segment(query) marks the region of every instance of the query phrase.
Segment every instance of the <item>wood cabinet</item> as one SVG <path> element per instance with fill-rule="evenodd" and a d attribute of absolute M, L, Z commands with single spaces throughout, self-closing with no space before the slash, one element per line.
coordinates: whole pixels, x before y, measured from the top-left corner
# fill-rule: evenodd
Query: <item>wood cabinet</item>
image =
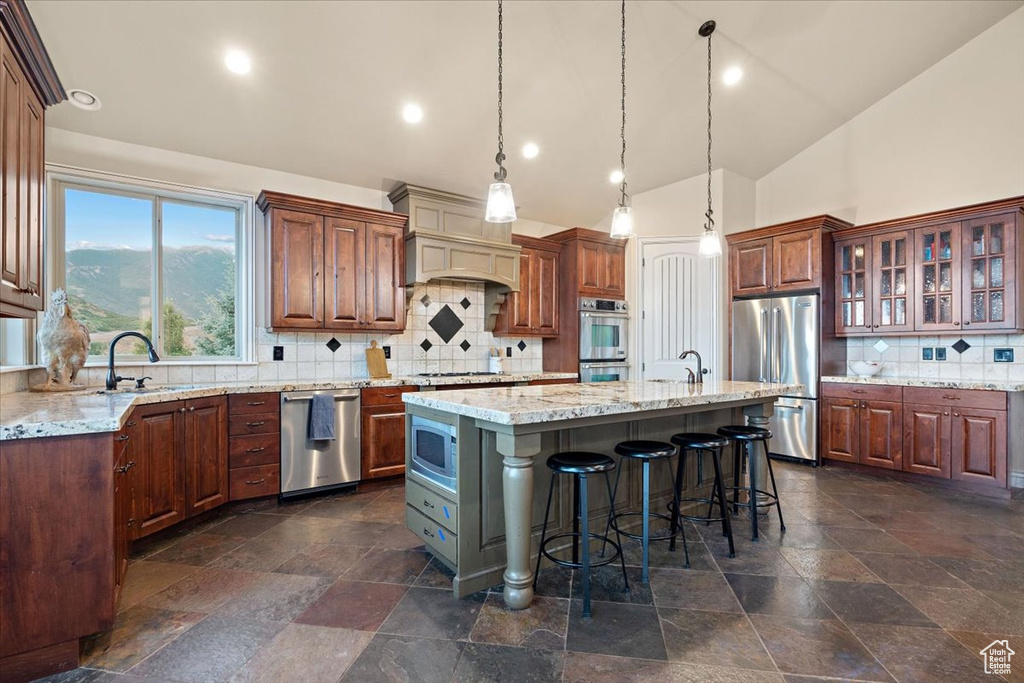
<path fill-rule="evenodd" d="M 892 469 L 900 469 L 902 465 L 902 392 L 901 387 L 824 384 L 822 392 L 822 453 L 824 458 Z"/>
<path fill-rule="evenodd" d="M 401 398 L 402 393 L 419 390 L 414 386 L 400 386 L 365 389 L 361 392 L 361 480 L 367 480 L 405 474 L 405 408 Z"/>
<path fill-rule="evenodd" d="M 1007 481 L 1007 412 L 972 408 L 953 408 L 951 427 L 951 479 L 1005 486 Z"/>
<path fill-rule="evenodd" d="M 508 294 L 497 316 L 494 331 L 494 335 L 546 337 L 558 336 L 559 330 L 558 290 L 559 286 L 559 244 L 513 234 L 513 243 L 522 247 L 520 255 L 520 290 Z"/>
<path fill-rule="evenodd" d="M 950 478 L 951 428 L 951 411 L 948 405 L 942 406 L 935 406 L 915 404 L 904 404 L 904 471 L 946 479 Z"/>
<path fill-rule="evenodd" d="M 127 572 L 132 536 L 135 467 L 129 448 L 129 443 L 135 422 L 130 419 L 120 432 L 114 435 L 113 453 L 115 462 L 113 468 L 114 503 L 113 524 L 114 552 L 114 599 L 115 605 L 120 598 L 124 578 Z"/>
<path fill-rule="evenodd" d="M 0 217 L 2 221 L 0 240 L 0 317 L 34 318 L 37 311 L 43 310 L 43 248 L 44 138 L 45 108 L 65 99 L 65 94 L 22 0 L 0 4 Z"/>
<path fill-rule="evenodd" d="M 270 327 L 282 330 L 402 331 L 405 327 L 405 263 L 404 228 L 408 217 L 399 214 L 265 191 L 258 197 L 257 204 L 267 217 L 270 251 L 269 304 Z"/>
<path fill-rule="evenodd" d="M 1019 235 L 1024 197 L 1020 197 L 852 228 L 838 233 L 835 245 L 836 281 L 836 333 L 845 336 L 872 334 L 961 334 L 992 331 L 1016 331 L 1024 328 L 1024 307 L 1016 265 L 1024 259 L 1024 252 Z"/>
<path fill-rule="evenodd" d="M 875 401 L 863 401 L 860 407 L 860 425 L 858 463 L 897 470 L 902 469 L 902 452 L 903 448 L 902 435 L 902 403 L 898 401 Z"/>
<path fill-rule="evenodd" d="M 184 441 L 186 493 L 186 516 L 192 516 L 228 502 L 228 470 L 227 399 L 221 396 L 187 400 L 184 427 Z"/>
<path fill-rule="evenodd" d="M 625 294 L 625 244 L 620 240 L 613 240 L 603 235 L 598 239 L 588 231 L 577 229 L 576 236 L 571 247 L 576 251 L 576 266 L 575 273 L 579 296 L 587 296 L 610 299 L 622 299 Z"/>
<path fill-rule="evenodd" d="M 729 264 L 732 287 L 732 296 L 760 296 L 768 294 L 772 288 L 772 237 L 758 239 L 753 239 L 730 245 L 729 252 Z"/>
<path fill-rule="evenodd" d="M 228 466 L 222 469 L 229 482 L 227 488 L 230 500 L 242 500 L 280 493 L 280 406 L 281 398 L 278 392 L 229 395 L 227 404 L 228 420 L 227 434 L 228 448 Z"/>

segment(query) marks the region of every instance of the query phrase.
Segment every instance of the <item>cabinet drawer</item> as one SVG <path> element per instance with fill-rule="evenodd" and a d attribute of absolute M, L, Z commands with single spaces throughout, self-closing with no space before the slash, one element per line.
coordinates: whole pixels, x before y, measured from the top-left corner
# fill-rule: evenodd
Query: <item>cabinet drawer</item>
<path fill-rule="evenodd" d="M 445 559 L 453 565 L 457 565 L 457 534 L 437 524 L 431 519 L 427 517 L 411 506 L 406 505 L 406 519 L 407 527 L 423 541 L 431 551 Z"/>
<path fill-rule="evenodd" d="M 976 390 L 946 389 L 917 387 L 904 387 L 904 402 L 909 403 L 938 406 L 943 406 L 1003 411 L 1007 410 L 1007 398 L 1005 392 L 998 391 Z"/>
<path fill-rule="evenodd" d="M 279 463 L 280 455 L 280 437 L 279 433 L 258 435 L 236 436 L 229 438 L 229 468 L 236 468 Z"/>
<path fill-rule="evenodd" d="M 229 436 L 260 434 L 271 434 L 280 432 L 280 419 L 279 412 L 272 413 L 246 414 L 229 417 Z"/>
<path fill-rule="evenodd" d="M 435 522 L 442 525 L 448 529 L 457 532 L 457 505 L 449 500 L 418 484 L 411 479 L 406 478 L 406 498 L 407 504 Z"/>
<path fill-rule="evenodd" d="M 280 492 L 280 468 L 278 463 L 258 466 L 239 468 L 230 470 L 230 501 L 240 500 L 276 494 Z"/>
<path fill-rule="evenodd" d="M 229 395 L 229 414 L 232 416 L 245 414 L 266 413 L 279 410 L 280 402 L 280 394 L 276 392 L 265 392 L 267 393 L 244 394 Z"/>
<path fill-rule="evenodd" d="M 858 400 L 874 400 L 902 402 L 904 388 L 900 386 L 873 385 L 861 384 L 841 384 L 825 382 L 822 386 L 822 396 L 830 398 L 846 398 Z"/>
<path fill-rule="evenodd" d="M 406 392 L 414 392 L 419 390 L 417 386 L 403 386 L 368 388 L 362 390 L 361 395 L 361 406 L 393 405 L 402 405 L 402 394 Z"/>

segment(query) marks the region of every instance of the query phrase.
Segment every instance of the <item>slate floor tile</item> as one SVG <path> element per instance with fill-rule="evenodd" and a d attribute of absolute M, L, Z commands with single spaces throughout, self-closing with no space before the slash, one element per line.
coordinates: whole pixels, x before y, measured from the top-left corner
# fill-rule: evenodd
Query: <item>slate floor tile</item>
<path fill-rule="evenodd" d="M 211 533 L 221 536 L 232 537 L 253 538 L 275 526 L 285 520 L 278 516 L 237 514 L 230 517 L 201 533 Z"/>
<path fill-rule="evenodd" d="M 274 569 L 275 572 L 289 574 L 299 574 L 336 579 L 358 564 L 362 558 L 371 548 L 363 546 L 350 546 L 328 543 L 313 543 L 300 550 Z"/>
<path fill-rule="evenodd" d="M 206 568 L 190 574 L 181 580 L 141 601 L 143 605 L 155 608 L 180 611 L 191 611 L 209 613 L 215 611 L 227 601 L 244 592 L 261 576 L 257 573 L 226 569 Z"/>
<path fill-rule="evenodd" d="M 649 544 L 649 567 L 655 567 L 685 569 L 685 557 L 681 541 L 677 541 L 676 551 L 670 551 L 667 542 L 662 541 Z M 715 566 L 709 550 L 697 534 L 687 533 L 688 545 L 691 569 L 706 571 L 713 571 Z M 640 541 L 632 539 L 623 538 L 625 561 L 627 566 L 642 566 L 642 546 Z"/>
<path fill-rule="evenodd" d="M 608 656 L 567 652 L 565 656 L 564 683 L 784 683 L 782 675 L 774 672 L 749 670 L 675 662 L 656 661 L 645 659 Z"/>
<path fill-rule="evenodd" d="M 564 652 L 543 649 L 521 648 L 489 644 L 469 643 L 465 647 L 452 678 L 452 683 L 503 683 L 509 680 L 511 674 L 517 683 L 560 683 L 562 679 Z"/>
<path fill-rule="evenodd" d="M 626 572 L 629 582 L 629 592 L 625 591 L 625 583 L 621 566 L 617 564 L 611 564 L 600 567 L 592 568 L 590 580 L 591 599 L 603 601 L 653 605 L 654 599 L 650 585 L 641 583 L 642 570 L 640 567 L 627 566 Z M 573 571 L 572 588 L 572 597 L 576 599 L 582 599 L 583 593 L 583 582 L 582 573 L 579 569 Z"/>
<path fill-rule="evenodd" d="M 370 632 L 297 624 L 289 624 L 261 649 L 230 679 L 232 683 L 277 683 L 294 679 L 300 671 L 302 683 L 335 683 L 356 659 L 373 637 Z"/>
<path fill-rule="evenodd" d="M 667 653 L 669 660 L 700 664 L 758 670 L 775 671 L 775 667 L 746 616 L 741 613 L 728 613 L 660 608 L 659 612 Z"/>
<path fill-rule="evenodd" d="M 1005 635 L 990 633 L 983 633 L 963 631 L 946 631 L 965 647 L 967 652 L 978 660 L 983 666 L 983 657 L 980 652 L 994 641 L 1006 639 Z M 1003 678 L 1012 683 L 1024 683 L 1024 667 L 1016 666 L 1016 654 L 1011 660 L 1011 674 L 1002 674 Z"/>
<path fill-rule="evenodd" d="M 781 577 L 735 574 L 727 574 L 725 577 L 735 594 L 744 611 L 750 614 L 760 614 L 821 619 L 834 619 L 834 614 L 818 596 L 813 587 L 800 577 Z"/>
<path fill-rule="evenodd" d="M 476 642 L 542 649 L 564 650 L 568 622 L 569 601 L 564 599 L 536 597 L 528 610 L 511 610 L 506 607 L 500 594 L 490 593 L 487 597 L 470 634 L 470 640 Z"/>
<path fill-rule="evenodd" d="M 461 642 L 404 636 L 376 634 L 341 679 L 341 683 L 449 683 L 451 679 L 465 644 Z"/>
<path fill-rule="evenodd" d="M 247 541 L 234 549 L 212 561 L 208 566 L 251 571 L 271 571 L 309 545 L 302 541 L 269 540 L 258 537 Z M 253 517 L 256 515 L 248 515 L 245 517 Z"/>
<path fill-rule="evenodd" d="M 656 604 L 660 607 L 666 607 L 727 612 L 737 612 L 742 610 L 727 582 L 720 572 L 705 572 L 690 570 L 654 569 L 651 573 L 651 586 Z"/>
<path fill-rule="evenodd" d="M 1024 592 L 1024 559 L 1015 561 L 997 560 L 975 560 L 963 558 L 934 558 L 933 562 L 975 589 L 986 591 Z M 1019 557 L 1024 558 L 1024 540 L 1019 547 Z"/>
<path fill-rule="evenodd" d="M 783 548 L 780 552 L 801 577 L 809 579 L 849 581 L 880 582 L 879 578 L 872 573 L 851 554 L 844 550 L 822 550 L 803 548 Z"/>
<path fill-rule="evenodd" d="M 943 629 L 1002 633 L 1008 635 L 1015 634 L 1019 635 L 1024 634 L 1024 614 L 1008 610 L 982 593 L 973 589 L 937 588 L 914 586 L 894 586 L 895 590 Z"/>
<path fill-rule="evenodd" d="M 123 611 L 137 604 L 146 598 L 176 583 L 187 576 L 195 572 L 200 571 L 197 567 L 173 563 L 164 563 L 145 560 L 131 563 L 130 570 L 126 576 L 122 591 L 119 610 Z"/>
<path fill-rule="evenodd" d="M 478 593 L 456 600 L 450 591 L 426 588 L 411 587 L 378 630 L 383 633 L 460 640 L 467 638 L 477 618 L 487 593 Z"/>
<path fill-rule="evenodd" d="M 244 543 L 246 539 L 243 537 L 222 535 L 212 532 L 191 534 L 182 538 L 177 542 L 165 549 L 148 557 L 153 561 L 185 564 L 199 566 L 204 566 Z"/>
<path fill-rule="evenodd" d="M 821 598 L 842 621 L 848 625 L 859 623 L 914 626 L 918 627 L 939 628 L 936 624 L 903 598 L 890 587 L 884 584 L 876 583 L 829 581 L 819 581 L 813 583 L 815 590 Z"/>
<path fill-rule="evenodd" d="M 773 529 L 765 535 L 776 547 L 834 549 L 841 547 L 825 531 L 824 527 L 810 524 L 806 525 L 788 525 L 785 531 Z"/>
<path fill-rule="evenodd" d="M 220 615 L 271 621 L 289 622 L 322 594 L 330 584 L 329 579 L 307 576 L 266 573 L 260 575 L 243 593 L 227 601 L 218 611 Z"/>
<path fill-rule="evenodd" d="M 417 579 L 431 558 L 427 553 L 409 550 L 374 549 L 362 556 L 343 576 L 347 579 L 394 583 L 410 585 Z"/>
<path fill-rule="evenodd" d="M 892 536 L 921 555 L 937 557 L 960 557 L 978 559 L 993 559 L 982 546 L 968 536 L 949 533 L 912 532 L 904 531 L 893 531 Z"/>
<path fill-rule="evenodd" d="M 258 538 L 265 541 L 286 541 L 309 544 L 330 542 L 333 533 L 340 524 L 339 520 L 308 517 L 296 515 L 288 518 L 261 534 Z"/>
<path fill-rule="evenodd" d="M 885 582 L 891 584 L 914 585 L 957 588 L 967 588 L 965 584 L 938 565 L 930 558 L 919 556 L 908 556 L 883 553 L 857 552 L 853 555 L 870 570 Z"/>
<path fill-rule="evenodd" d="M 592 603 L 592 619 L 582 619 L 582 601 L 572 600 L 566 649 L 572 651 L 661 660 L 668 660 L 657 611 L 653 606 L 603 602 Z"/>
<path fill-rule="evenodd" d="M 914 551 L 884 531 L 876 529 L 831 528 L 827 534 L 844 549 L 852 552 L 857 551 L 891 553 L 895 553 L 907 555 L 914 555 Z"/>
<path fill-rule="evenodd" d="M 714 556 L 717 566 L 722 572 L 774 576 L 797 576 L 797 571 L 787 559 L 783 551 L 792 549 L 780 549 L 768 544 L 762 545 L 751 545 L 737 549 L 736 557 L 730 558 L 720 555 Z"/>
<path fill-rule="evenodd" d="M 428 563 L 414 583 L 415 586 L 452 590 L 454 573 L 438 559 L 432 557 Z"/>
<path fill-rule="evenodd" d="M 902 626 L 855 624 L 852 628 L 858 637 L 888 670 L 900 681 L 954 681 L 961 683 L 992 681 L 994 676 L 985 674 L 980 659 L 972 655 L 953 637 L 940 630 Z"/>
<path fill-rule="evenodd" d="M 407 588 L 401 585 L 358 582 L 341 579 L 334 583 L 316 600 L 295 618 L 294 622 L 314 625 L 370 631 L 376 631 L 407 592 Z"/>
<path fill-rule="evenodd" d="M 80 659 L 83 665 L 116 672 L 125 672 L 205 618 L 205 614 L 197 612 L 182 612 L 157 609 L 138 605 L 120 613 L 117 617 L 112 631 L 98 638 L 86 639 Z"/>

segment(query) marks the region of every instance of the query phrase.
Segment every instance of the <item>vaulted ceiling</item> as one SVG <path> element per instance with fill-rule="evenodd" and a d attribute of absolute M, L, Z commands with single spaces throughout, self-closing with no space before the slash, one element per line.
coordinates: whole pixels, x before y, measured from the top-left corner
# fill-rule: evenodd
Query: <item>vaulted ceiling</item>
<path fill-rule="evenodd" d="M 401 180 L 482 197 L 493 173 L 496 142 L 496 4 L 492 2 L 302 2 L 29 0 L 30 9 L 65 86 L 87 89 L 102 98 L 102 110 L 86 113 L 65 103 L 53 109 L 47 122 L 57 128 L 385 190 Z M 1024 4 L 1016 0 L 847 2 L 769 1 L 630 2 L 627 6 L 628 174 L 632 193 L 697 175 L 706 167 L 706 42 L 696 34 L 703 20 L 715 18 L 715 164 L 756 179 L 931 66 Z M 509 174 L 522 217 L 563 225 L 587 225 L 607 214 L 618 197 L 607 176 L 619 163 L 619 2 L 505 2 L 505 137 Z M 241 48 L 252 56 L 253 72 L 239 77 L 223 68 L 227 48 Z M 426 118 L 415 127 L 402 121 L 400 109 L 409 100 L 422 104 Z M 743 80 L 731 89 L 721 84 L 721 71 L 734 64 L 745 70 Z M 541 155 L 528 162 L 519 152 L 525 141 L 537 142 Z"/>

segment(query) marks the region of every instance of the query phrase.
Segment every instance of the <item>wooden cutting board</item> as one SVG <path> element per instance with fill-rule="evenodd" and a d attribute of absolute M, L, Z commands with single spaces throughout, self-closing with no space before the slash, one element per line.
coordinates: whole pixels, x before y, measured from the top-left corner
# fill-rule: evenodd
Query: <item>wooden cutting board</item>
<path fill-rule="evenodd" d="M 383 349 L 377 347 L 377 340 L 371 340 L 371 346 L 366 351 L 367 367 L 370 378 L 377 379 L 390 379 L 391 375 L 388 371 L 386 359 Z"/>

